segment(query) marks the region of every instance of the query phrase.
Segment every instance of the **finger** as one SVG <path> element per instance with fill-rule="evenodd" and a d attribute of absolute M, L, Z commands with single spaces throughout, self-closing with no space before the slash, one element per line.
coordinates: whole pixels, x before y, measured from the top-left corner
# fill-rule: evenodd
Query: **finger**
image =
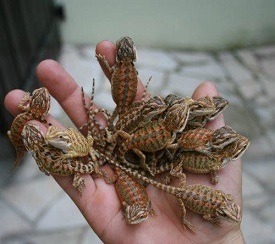
<path fill-rule="evenodd" d="M 192 98 L 196 100 L 203 97 L 208 96 L 212 97 L 215 96 L 219 95 L 218 91 L 213 83 L 209 82 L 204 82 L 198 86 L 195 90 L 192 96 Z M 213 121 L 209 121 L 206 126 L 206 128 L 210 128 L 215 130 L 223 126 L 224 126 L 225 122 L 224 121 L 223 114 L 219 114 Z"/>
<path fill-rule="evenodd" d="M 15 116 L 20 113 L 20 110 L 18 109 L 18 105 L 20 101 L 24 96 L 25 92 L 21 90 L 17 89 L 9 92 L 6 96 L 4 102 L 4 104 L 7 110 L 14 116 Z"/>
<path fill-rule="evenodd" d="M 105 57 L 110 67 L 112 67 L 116 62 L 116 46 L 112 43 L 108 41 L 103 41 L 99 43 L 98 43 L 96 47 L 96 54 L 99 54 Z M 137 94 L 135 100 L 140 100 L 144 91 L 145 88 L 141 81 L 139 79 L 137 90 Z M 104 66 L 100 61 L 99 63 L 103 70 L 103 71 L 109 80 L 111 80 L 111 74 Z"/>
<path fill-rule="evenodd" d="M 51 95 L 55 98 L 76 126 L 79 127 L 86 123 L 87 118 L 87 114 L 83 104 L 82 94 L 81 89 L 71 76 L 62 68 L 60 64 L 55 61 L 51 60 L 45 60 L 40 63 L 37 67 L 36 73 L 39 80 L 49 91 Z M 106 121 L 105 116 L 99 115 L 96 118 L 102 126 L 106 126 Z M 89 97 L 85 94 L 85 100 L 88 106 L 90 102 Z M 95 104 L 93 108 L 96 108 Z"/>

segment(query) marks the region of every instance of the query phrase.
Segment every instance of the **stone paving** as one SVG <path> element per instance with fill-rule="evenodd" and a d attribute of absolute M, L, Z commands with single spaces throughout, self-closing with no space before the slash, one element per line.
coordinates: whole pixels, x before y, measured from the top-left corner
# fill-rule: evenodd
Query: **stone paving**
<path fill-rule="evenodd" d="M 163 94 L 174 93 L 184 96 L 190 96 L 195 88 L 203 81 L 208 80 L 213 81 L 222 95 L 230 101 L 230 105 L 225 113 L 225 118 L 229 125 L 250 138 L 251 144 L 243 159 L 243 180 L 244 214 L 242 226 L 247 243 L 275 243 L 275 157 L 275 60 L 275 45 L 231 51 L 211 52 L 197 52 L 169 51 L 138 48 L 139 59 L 137 65 L 141 79 L 146 82 L 152 75 L 152 80 L 149 88 L 152 94 Z M 101 243 L 97 236 L 91 231 L 85 220 L 69 198 L 59 187 L 51 177 L 45 177 L 38 169 L 29 155 L 22 166 L 5 182 L 1 184 L 0 201 L 0 211 L 2 215 L 0 223 L 0 243 Z M 94 46 L 78 46 L 64 45 L 60 61 L 65 68 L 85 90 L 87 93 L 91 92 L 91 81 L 94 77 L 96 81 L 96 93 L 95 98 L 98 104 L 110 110 L 115 107 L 110 95 L 110 87 L 94 57 Z M 69 121 L 55 101 L 53 101 L 51 113 L 60 120 L 69 126 Z"/>

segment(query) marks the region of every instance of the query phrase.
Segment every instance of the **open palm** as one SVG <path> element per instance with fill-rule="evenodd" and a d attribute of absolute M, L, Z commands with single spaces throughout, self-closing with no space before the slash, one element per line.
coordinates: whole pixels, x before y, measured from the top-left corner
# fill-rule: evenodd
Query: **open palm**
<path fill-rule="evenodd" d="M 184 228 L 181 223 L 181 209 L 175 197 L 161 191 L 151 186 L 146 187 L 148 194 L 151 199 L 153 208 L 157 216 L 151 216 L 143 223 L 136 225 L 128 225 L 122 216 L 121 205 L 117 196 L 113 185 L 106 184 L 102 178 L 93 179 L 90 175 L 85 175 L 86 186 L 81 197 L 72 185 L 72 177 L 63 177 L 53 176 L 56 180 L 72 199 L 78 207 L 89 224 L 102 240 L 106 243 L 188 243 L 232 242 L 233 241 L 243 243 L 243 238 L 239 224 L 223 223 L 222 228 L 216 227 L 202 218 L 201 216 L 189 211 L 187 213 L 187 220 L 192 223 L 196 230 L 195 234 Z M 45 60 L 38 65 L 37 70 L 37 76 L 41 83 L 48 89 L 51 94 L 60 104 L 76 126 L 79 127 L 86 122 L 86 114 L 82 104 L 81 89 L 73 79 L 57 62 L 50 60 Z M 233 195 L 235 197 L 237 204 L 242 205 L 241 186 L 241 165 L 240 161 L 228 164 L 226 168 L 220 172 L 220 182 L 215 187 Z M 20 90 L 13 90 L 6 96 L 5 103 L 6 108 L 15 116 L 20 112 L 17 107 L 19 100 L 23 97 L 24 92 Z M 111 67 L 115 62 L 115 45 L 107 41 L 97 44 L 96 53 L 104 55 Z M 217 95 L 217 91 L 213 84 L 209 82 L 205 82 L 198 87 L 193 94 L 193 98 L 196 99 L 208 95 L 212 96 Z M 187 174 L 187 184 L 199 183 L 211 186 L 208 175 L 201 175 Z M 209 128 L 216 129 L 224 125 L 223 118 L 221 114 L 219 117 L 207 125 Z M 144 89 L 142 84 L 139 82 L 137 98 L 139 100 Z M 47 120 L 54 125 L 62 126 L 54 118 L 49 115 Z M 106 124 L 103 118 L 98 118 L 101 124 Z M 108 78 L 110 78 L 108 71 L 103 70 Z M 46 130 L 41 124 L 39 128 Z"/>

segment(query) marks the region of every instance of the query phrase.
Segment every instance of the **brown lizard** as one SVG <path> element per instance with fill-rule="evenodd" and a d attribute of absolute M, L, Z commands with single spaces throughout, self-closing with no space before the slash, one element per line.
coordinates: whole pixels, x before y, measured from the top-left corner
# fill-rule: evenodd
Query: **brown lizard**
<path fill-rule="evenodd" d="M 194 100 L 191 98 L 182 98 L 178 96 L 173 94 L 169 94 L 164 99 L 166 103 L 170 106 L 177 103 L 178 104 L 186 104 L 189 106 L 190 110 L 189 119 L 188 118 L 187 128 L 192 127 L 190 128 L 203 127 L 206 123 L 206 122 L 214 119 L 225 109 L 228 104 L 228 101 L 220 96 L 216 96 L 212 97 L 208 96 L 197 99 L 199 100 Z"/>
<path fill-rule="evenodd" d="M 188 121 L 188 127 L 194 128 L 201 127 L 205 126 L 208 121 L 211 121 L 215 119 L 218 115 L 222 113 L 227 106 L 228 105 L 228 101 L 225 99 L 219 96 L 218 96 L 211 97 L 211 98 L 214 104 L 214 108 L 215 108 L 212 112 L 204 115 L 196 116 Z"/>
<path fill-rule="evenodd" d="M 193 99 L 188 97 L 184 98 L 182 98 L 178 96 L 173 94 L 170 94 L 166 96 L 164 100 L 170 106 L 174 105 L 175 104 L 181 104 L 188 105 L 189 107 L 190 112 L 189 116 L 189 120 L 193 119 L 196 116 L 201 116 L 209 114 L 214 112 L 215 108 L 215 106 L 212 98 L 208 96 L 201 98 L 197 100 L 193 100 Z"/>
<path fill-rule="evenodd" d="M 151 202 L 147 194 L 145 187 L 139 183 L 122 170 L 116 167 L 115 170 L 115 174 L 117 178 L 115 183 L 115 187 L 117 195 L 121 202 L 123 207 L 123 214 L 128 224 L 137 224 L 142 222 L 146 220 L 149 215 L 155 215 L 155 213 L 151 206 Z"/>
<path fill-rule="evenodd" d="M 46 143 L 43 133 L 39 130 L 38 126 L 31 124 L 26 124 L 22 131 L 22 136 L 24 144 L 27 150 L 31 152 L 40 170 L 47 175 L 69 176 L 72 175 L 74 176 L 73 181 L 73 185 L 81 194 L 85 185 L 84 178 L 80 177 L 82 173 L 83 174 L 90 174 L 95 172 L 94 163 L 91 162 L 85 165 L 79 157 L 71 157 L 73 158 L 66 157 L 64 153 L 59 149 Z"/>
<path fill-rule="evenodd" d="M 21 133 L 24 126 L 28 121 L 36 119 L 42 122 L 46 123 L 45 117 L 49 111 L 50 105 L 50 96 L 48 90 L 45 88 L 41 88 L 34 90 L 31 96 L 27 92 L 17 107 L 24 111 L 16 116 L 11 125 L 10 129 L 7 133 L 10 141 L 14 146 L 16 151 L 16 159 L 12 170 L 19 165 L 26 151 L 21 137 Z"/>
<path fill-rule="evenodd" d="M 86 138 L 74 128 L 69 128 L 65 130 L 55 126 L 50 126 L 47 131 L 45 138 L 46 143 L 63 151 L 65 159 L 66 158 L 72 158 L 79 157 L 90 156 L 93 162 L 97 162 L 97 156 L 95 151 L 93 148 L 93 139 L 91 136 L 87 136 L 87 138 Z"/>
<path fill-rule="evenodd" d="M 111 125 L 117 115 L 120 116 L 126 112 L 132 104 L 136 96 L 137 91 L 138 77 L 137 78 L 138 73 L 135 68 L 134 63 L 137 57 L 136 52 L 133 41 L 130 37 L 124 37 L 119 40 L 116 43 L 117 52 L 116 57 L 116 64 L 111 68 L 108 63 L 104 56 L 99 55 L 101 54 L 96 55 L 97 58 L 106 69 L 110 72 L 111 76 L 111 90 L 113 99 L 116 104 L 117 105 L 109 122 Z"/>
<path fill-rule="evenodd" d="M 162 163 L 162 165 L 156 170 L 156 174 L 158 174 L 171 169 L 175 172 L 180 172 L 184 169 L 190 172 L 195 173 L 210 173 L 211 177 L 211 184 L 217 184 L 219 180 L 217 173 L 218 171 L 226 166 L 228 162 L 236 160 L 241 157 L 248 147 L 249 146 L 249 142 L 247 138 L 243 136 L 239 135 L 237 140 L 228 145 L 221 150 L 213 153 L 209 156 L 208 155 L 193 151 L 194 152 L 188 151 L 183 152 L 180 150 L 177 152 L 172 163 L 170 161 L 166 163 Z M 169 181 L 169 176 L 165 176 L 166 183 L 170 182 Z"/>
<path fill-rule="evenodd" d="M 210 156 L 213 151 L 222 149 L 226 146 L 237 140 L 239 136 L 231 127 L 227 126 L 223 126 L 215 131 L 211 129 L 201 128 L 192 129 L 184 132 L 177 137 L 177 142 L 171 145 L 169 149 L 177 149 L 179 148 L 185 151 L 196 151 Z"/>

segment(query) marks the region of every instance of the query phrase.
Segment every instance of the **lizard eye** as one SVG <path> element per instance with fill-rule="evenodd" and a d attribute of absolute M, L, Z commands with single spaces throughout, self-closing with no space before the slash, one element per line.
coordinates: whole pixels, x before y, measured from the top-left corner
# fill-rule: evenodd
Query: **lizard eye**
<path fill-rule="evenodd" d="M 59 136 L 60 139 L 64 138 L 62 137 L 64 136 Z"/>

